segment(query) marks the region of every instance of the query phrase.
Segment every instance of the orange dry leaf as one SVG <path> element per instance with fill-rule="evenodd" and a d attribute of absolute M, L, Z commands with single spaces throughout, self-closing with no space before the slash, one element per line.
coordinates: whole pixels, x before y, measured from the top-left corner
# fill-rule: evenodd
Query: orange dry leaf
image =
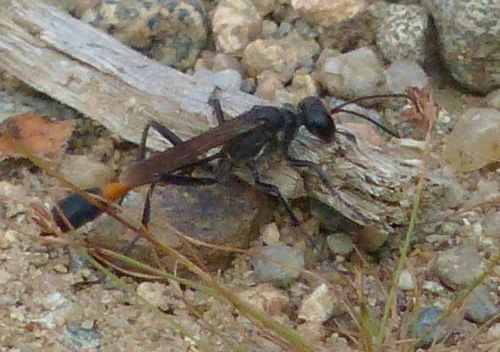
<path fill-rule="evenodd" d="M 433 122 L 437 120 L 439 112 L 439 107 L 434 101 L 430 93 L 427 89 L 421 89 L 414 87 L 409 87 L 406 89 L 406 93 L 412 100 L 416 105 L 412 109 L 402 112 L 408 121 L 411 121 L 420 126 L 426 129 L 428 129 Z"/>
<path fill-rule="evenodd" d="M 62 157 L 67 141 L 73 130 L 75 125 L 74 121 L 51 122 L 41 117 L 34 113 L 27 113 L 12 117 L 4 121 L 0 126 L 0 161 L 10 157 L 24 157 L 27 152 L 35 156 L 52 162 L 56 162 Z"/>

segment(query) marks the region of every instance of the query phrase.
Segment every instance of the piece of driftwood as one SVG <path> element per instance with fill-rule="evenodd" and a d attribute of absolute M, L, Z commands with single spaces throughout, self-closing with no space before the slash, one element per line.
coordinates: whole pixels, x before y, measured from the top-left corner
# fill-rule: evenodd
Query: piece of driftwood
<path fill-rule="evenodd" d="M 207 102 L 214 86 L 207 82 L 195 81 L 192 77 L 160 65 L 123 45 L 107 35 L 52 7 L 35 0 L 0 0 L 0 67 L 36 89 L 98 121 L 115 133 L 130 141 L 138 142 L 143 128 L 149 120 L 155 120 L 170 128 L 182 138 L 186 139 L 203 132 L 216 124 Z M 389 154 L 362 141 L 346 128 L 340 128 L 346 135 L 338 134 L 334 143 L 328 146 L 304 133 L 293 143 L 292 149 L 297 157 L 314 161 L 321 165 L 335 187 L 333 194 L 320 183 L 313 173 L 293 170 L 282 164 L 272 165 L 269 170 L 263 172 L 267 179 L 281 187 L 287 197 L 298 197 L 307 194 L 328 204 L 355 222 L 362 225 L 387 224 L 402 224 L 407 221 L 417 180 L 421 170 L 419 163 L 407 161 L 396 153 Z M 245 93 L 223 91 L 220 96 L 225 112 L 234 117 L 257 104 L 269 104 Z M 446 189 L 446 183 L 430 175 L 425 192 L 427 203 L 433 205 Z M 164 141 L 152 138 L 149 146 L 158 149 L 165 148 Z M 304 187 L 300 175 L 306 175 Z"/>
<path fill-rule="evenodd" d="M 196 81 L 191 77 L 175 70 L 158 64 L 118 42 L 106 34 L 40 1 L 18 0 L 0 0 L 0 67 L 36 89 L 98 121 L 115 133 L 130 141 L 138 142 L 142 128 L 152 119 L 159 121 L 178 133 L 181 138 L 188 139 L 216 125 L 206 101 L 214 87 L 210 83 Z M 229 115 L 236 115 L 261 102 L 255 97 L 240 93 L 220 94 Z M 163 140 L 152 138 L 150 146 L 156 149 L 166 148 Z"/>

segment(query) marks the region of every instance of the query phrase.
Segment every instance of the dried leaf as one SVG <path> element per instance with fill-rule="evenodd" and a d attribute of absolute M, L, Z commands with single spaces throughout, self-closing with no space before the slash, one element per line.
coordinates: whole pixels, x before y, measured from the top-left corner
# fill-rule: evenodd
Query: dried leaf
<path fill-rule="evenodd" d="M 30 112 L 12 117 L 4 121 L 0 126 L 0 161 L 12 157 L 24 157 L 26 152 L 49 161 L 56 162 L 62 157 L 67 141 L 73 130 L 75 125 L 74 121 L 51 122 L 41 117 L 34 113 Z"/>
<path fill-rule="evenodd" d="M 416 105 L 412 109 L 404 111 L 403 114 L 407 120 L 413 122 L 418 125 L 427 130 L 434 120 L 435 122 L 439 113 L 439 107 L 432 98 L 428 89 L 420 89 L 416 87 L 409 87 L 406 89 L 406 93 L 412 100 Z"/>

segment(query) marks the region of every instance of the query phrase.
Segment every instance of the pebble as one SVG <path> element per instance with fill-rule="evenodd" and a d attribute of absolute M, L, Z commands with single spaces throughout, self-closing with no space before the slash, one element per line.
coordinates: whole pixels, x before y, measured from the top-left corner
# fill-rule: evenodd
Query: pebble
<path fill-rule="evenodd" d="M 439 294 L 445 291 L 445 289 L 440 283 L 432 281 L 424 281 L 422 288 L 425 290 L 435 294 Z"/>
<path fill-rule="evenodd" d="M 377 57 L 374 51 L 370 48 L 365 47 L 357 49 L 347 53 L 336 56 L 330 54 L 328 58 L 324 60 L 324 64 L 317 71 L 317 75 L 320 81 L 330 94 L 348 100 L 368 95 L 381 94 L 380 86 L 385 85 L 384 69 Z"/>
<path fill-rule="evenodd" d="M 262 237 L 262 241 L 267 245 L 273 245 L 279 243 L 280 235 L 280 233 L 277 226 L 275 222 L 262 226 L 260 232 Z"/>
<path fill-rule="evenodd" d="M 334 305 L 336 302 L 335 296 L 329 289 L 327 285 L 323 283 L 314 289 L 312 293 L 304 299 L 299 310 L 298 316 L 299 318 L 310 322 L 313 321 L 323 322 L 329 319 L 331 315 L 334 310 Z"/>
<path fill-rule="evenodd" d="M 376 30 L 376 41 L 378 49 L 382 52 L 384 58 L 390 62 L 399 61 L 401 60 L 423 64 L 426 57 L 426 38 L 428 34 L 428 17 L 425 9 L 420 6 L 415 5 L 395 4 L 390 4 L 382 7 L 383 9 L 381 16 L 380 24 Z M 385 4 L 382 1 L 375 4 Z"/>
<path fill-rule="evenodd" d="M 293 91 L 301 100 L 309 96 L 317 96 L 320 90 L 318 85 L 314 78 L 309 73 L 301 72 L 300 70 L 295 73 L 290 86 Z"/>
<path fill-rule="evenodd" d="M 46 253 L 42 253 L 29 252 L 25 253 L 25 258 L 26 262 L 32 265 L 36 268 L 39 268 L 44 266 L 48 263 L 49 257 L 50 256 Z"/>
<path fill-rule="evenodd" d="M 68 271 L 69 271 L 67 266 L 62 264 L 56 264 L 54 267 L 54 271 L 56 271 L 58 273 L 68 273 Z"/>
<path fill-rule="evenodd" d="M 48 295 L 44 298 L 42 303 L 45 309 L 40 317 L 35 319 L 29 319 L 32 321 L 37 323 L 41 326 L 48 329 L 55 329 L 61 322 L 66 320 L 66 318 L 70 317 L 74 306 L 73 302 L 64 297 L 60 292 L 55 292 Z"/>
<path fill-rule="evenodd" d="M 447 286 L 455 290 L 462 288 L 468 285 L 477 278 L 481 271 L 482 257 L 475 247 L 471 245 L 465 244 L 440 252 L 436 261 L 436 272 L 441 281 Z"/>
<path fill-rule="evenodd" d="M 221 53 L 218 53 L 213 57 L 212 62 L 212 69 L 214 72 L 223 71 L 229 69 L 235 70 L 242 76 L 243 72 L 243 68 L 241 66 L 240 62 L 235 58 L 229 55 Z"/>
<path fill-rule="evenodd" d="M 291 33 L 293 29 L 293 25 L 289 22 L 283 21 L 285 22 L 281 22 L 277 30 L 281 36 L 285 36 Z"/>
<path fill-rule="evenodd" d="M 428 77 L 424 71 L 417 63 L 406 60 L 397 60 L 390 65 L 385 71 L 385 77 L 388 89 L 392 93 L 404 93 L 407 87 L 416 87 L 421 89 L 428 85 Z"/>
<path fill-rule="evenodd" d="M 258 84 L 256 90 L 255 95 L 263 99 L 270 100 L 275 100 L 276 93 L 284 88 L 284 85 L 278 74 L 271 72 L 264 72 L 259 75 Z"/>
<path fill-rule="evenodd" d="M 498 145 L 500 132 L 500 110 L 488 108 L 469 108 L 462 113 L 458 122 L 449 137 L 444 152 L 444 159 L 459 171 L 464 172 L 470 172 L 481 168 L 500 159 L 500 149 Z"/>
<path fill-rule="evenodd" d="M 500 110 L 500 89 L 496 89 L 489 93 L 485 98 L 488 105 L 488 106 L 498 110 Z"/>
<path fill-rule="evenodd" d="M 269 39 L 277 35 L 278 31 L 279 31 L 278 27 L 276 23 L 270 20 L 265 20 L 263 21 L 262 30 L 262 39 Z"/>
<path fill-rule="evenodd" d="M 11 243 L 9 242 L 4 234 L 1 234 L 0 237 L 0 249 L 8 249 L 11 245 Z"/>
<path fill-rule="evenodd" d="M 90 329 L 94 327 L 94 321 L 92 320 L 84 320 L 83 322 L 82 320 L 81 327 L 85 329 Z"/>
<path fill-rule="evenodd" d="M 254 4 L 248 0 L 224 0 L 219 2 L 212 18 L 212 28 L 214 33 L 218 49 L 225 53 L 237 53 L 246 48 L 248 44 L 259 37 L 262 31 L 262 18 Z"/>
<path fill-rule="evenodd" d="M 357 236 L 356 243 L 359 249 L 363 250 L 361 251 L 372 252 L 377 251 L 387 240 L 389 236 L 389 231 L 383 227 L 374 225 L 361 228 L 356 233 Z"/>
<path fill-rule="evenodd" d="M 258 309 L 272 316 L 279 316 L 284 314 L 283 311 L 289 301 L 289 298 L 279 290 L 271 285 L 267 284 L 261 284 L 257 286 L 238 293 L 238 296 L 246 301 Z"/>
<path fill-rule="evenodd" d="M 333 254 L 346 256 L 354 250 L 354 243 L 352 237 L 347 235 L 343 233 L 335 233 L 327 236 L 327 243 L 330 250 Z"/>
<path fill-rule="evenodd" d="M 413 279 L 413 275 L 407 270 L 403 270 L 400 275 L 398 285 L 401 290 L 409 291 L 414 289 L 415 287 L 415 283 Z"/>
<path fill-rule="evenodd" d="M 334 1 L 328 0 L 292 0 L 291 3 L 293 9 L 303 16 L 310 22 L 320 26 L 327 27 L 335 26 L 342 22 L 350 19 L 366 8 L 367 2 L 363 0 L 338 0 Z"/>
<path fill-rule="evenodd" d="M 425 237 L 425 241 L 431 244 L 436 247 L 439 247 L 444 244 L 450 239 L 449 236 L 445 235 L 435 234 L 430 234 Z"/>
<path fill-rule="evenodd" d="M 413 327 L 412 335 L 417 338 L 423 335 L 429 327 L 433 326 L 438 320 L 444 311 L 442 308 L 436 306 L 432 306 L 422 310 L 419 315 L 418 318 Z M 420 348 L 425 348 L 429 346 L 434 342 L 438 342 L 445 337 L 447 332 L 444 326 L 441 324 L 431 330 L 427 337 L 423 339 L 419 345 Z"/>
<path fill-rule="evenodd" d="M 268 15 L 274 11 L 276 9 L 277 5 L 277 0 L 252 0 L 252 2 L 257 10 L 259 14 L 259 15 L 263 17 Z"/>
<path fill-rule="evenodd" d="M 493 301 L 494 296 L 492 292 L 490 292 L 486 286 L 477 286 L 474 290 L 470 295 L 467 300 L 465 308 L 465 318 L 469 320 L 478 324 L 484 324 L 496 315 L 500 313 L 500 309 L 495 301 L 498 301 L 498 297 Z"/>
<path fill-rule="evenodd" d="M 14 275 L 12 275 L 6 271 L 2 269 L 0 269 L 0 285 L 4 285 L 10 281 L 12 280 L 13 276 Z"/>
<path fill-rule="evenodd" d="M 13 230 L 7 230 L 5 233 L 4 237 L 6 241 L 10 244 L 14 244 L 19 242 L 18 233 L 17 231 Z"/>
<path fill-rule="evenodd" d="M 277 78 L 284 83 L 289 81 L 293 76 L 296 69 L 301 66 L 311 67 L 313 63 L 312 58 L 319 53 L 319 45 L 313 41 L 307 41 L 293 31 L 292 33 L 283 38 L 279 39 L 256 40 L 249 44 L 244 51 L 242 63 L 246 73 L 251 76 L 267 75 L 271 72 L 277 74 Z"/>
<path fill-rule="evenodd" d="M 281 244 L 278 244 L 259 248 L 252 256 L 252 264 L 254 268 L 254 272 L 259 281 L 268 281 L 272 280 L 281 284 L 285 284 L 290 281 L 296 279 L 300 276 L 300 269 L 303 269 L 305 265 L 304 255 L 304 251 L 298 248 L 286 246 Z"/>
<path fill-rule="evenodd" d="M 123 1 L 101 1 L 93 7 L 86 10 L 80 19 L 100 29 L 109 33 L 122 42 L 140 51 L 164 65 L 174 67 L 180 70 L 189 69 L 195 62 L 205 45 L 207 37 L 207 17 L 202 2 L 197 0 L 181 1 L 173 0 L 161 1 L 157 0 L 149 1 L 121 0 Z"/>
<path fill-rule="evenodd" d="M 499 339 L 500 339 L 500 323 L 496 323 L 489 328 L 486 335 L 488 339 L 495 341 Z"/>
<path fill-rule="evenodd" d="M 455 222 L 445 222 L 440 225 L 440 234 L 446 236 L 450 237 L 454 236 L 459 233 L 460 229 L 461 231 L 462 226 Z"/>
<path fill-rule="evenodd" d="M 92 328 L 89 329 L 78 326 L 69 326 L 66 331 L 64 335 L 64 344 L 68 347 L 74 350 L 93 349 L 99 349 L 101 346 L 102 335 L 96 330 Z"/>
<path fill-rule="evenodd" d="M 158 307 L 162 310 L 167 310 L 169 306 L 169 302 L 168 295 L 169 293 L 165 284 L 152 282 L 143 282 L 138 286 L 136 290 L 137 294 L 150 304 L 154 306 Z"/>

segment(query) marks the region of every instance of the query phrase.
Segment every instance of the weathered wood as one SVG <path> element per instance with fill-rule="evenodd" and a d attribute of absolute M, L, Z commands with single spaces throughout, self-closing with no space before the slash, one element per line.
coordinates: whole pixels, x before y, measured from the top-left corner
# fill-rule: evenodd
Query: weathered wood
<path fill-rule="evenodd" d="M 210 83 L 198 82 L 189 76 L 158 64 L 131 50 L 110 37 L 52 7 L 35 0 L 0 0 L 0 68 L 14 75 L 36 89 L 70 106 L 101 123 L 112 131 L 136 143 L 146 122 L 153 119 L 167 126 L 186 139 L 199 134 L 216 124 L 206 101 L 214 88 Z M 271 169 L 263 173 L 267 179 L 280 186 L 288 197 L 300 197 L 305 193 L 330 205 L 352 220 L 362 225 L 385 224 L 402 224 L 408 219 L 412 193 L 415 189 L 420 169 L 417 164 L 404 160 L 403 153 L 388 154 L 361 141 L 353 133 L 351 139 L 344 135 L 337 135 L 335 144 L 328 146 L 302 133 L 292 146 L 298 158 L 303 158 L 320 163 L 336 188 L 334 195 L 319 182 L 317 177 L 306 177 L 305 187 L 301 187 L 302 178 L 293 170 L 271 164 Z M 222 92 L 221 99 L 225 110 L 233 117 L 256 104 L 265 103 L 252 96 L 238 92 Z M 428 204 L 434 204 L 437 197 L 441 197 L 447 186 L 445 182 L 431 175 L 426 189 Z M 152 139 L 150 147 L 165 148 L 164 142 Z M 313 175 L 307 171 L 299 171 L 305 175 Z M 348 135 L 350 130 L 340 128 Z"/>
<path fill-rule="evenodd" d="M 142 128 L 149 121 L 153 119 L 171 128 L 183 138 L 189 138 L 200 133 L 216 123 L 207 104 L 208 97 L 215 86 L 208 83 L 195 81 L 192 77 L 158 64 L 125 46 L 104 33 L 40 1 L 20 0 L 7 1 L 0 1 L 2 8 L 0 12 L 0 67 L 40 91 L 98 121 L 112 131 L 131 141 L 138 142 Z M 259 103 L 264 103 L 255 97 L 241 93 L 221 93 L 225 109 L 231 115 L 236 115 Z M 165 147 L 165 142 L 152 139 L 150 146 L 160 149 Z"/>
<path fill-rule="evenodd" d="M 348 218 L 361 225 L 369 226 L 380 225 L 399 225 L 406 224 L 409 219 L 413 205 L 413 198 L 417 188 L 418 180 L 422 171 L 423 161 L 416 159 L 404 159 L 404 155 L 409 153 L 399 146 L 384 149 L 373 147 L 344 127 L 338 126 L 342 134 L 337 134 L 336 143 L 329 145 L 321 145 L 317 140 L 300 136 L 294 142 L 291 149 L 303 158 L 318 161 L 334 187 L 334 191 L 330 192 L 317 177 L 306 177 L 306 183 L 309 194 L 313 194 L 315 198 L 331 206 Z M 427 175 L 421 202 L 421 214 L 435 217 L 440 213 L 437 211 L 447 206 L 445 201 L 452 191 L 449 180 L 445 180 L 429 170 Z"/>

